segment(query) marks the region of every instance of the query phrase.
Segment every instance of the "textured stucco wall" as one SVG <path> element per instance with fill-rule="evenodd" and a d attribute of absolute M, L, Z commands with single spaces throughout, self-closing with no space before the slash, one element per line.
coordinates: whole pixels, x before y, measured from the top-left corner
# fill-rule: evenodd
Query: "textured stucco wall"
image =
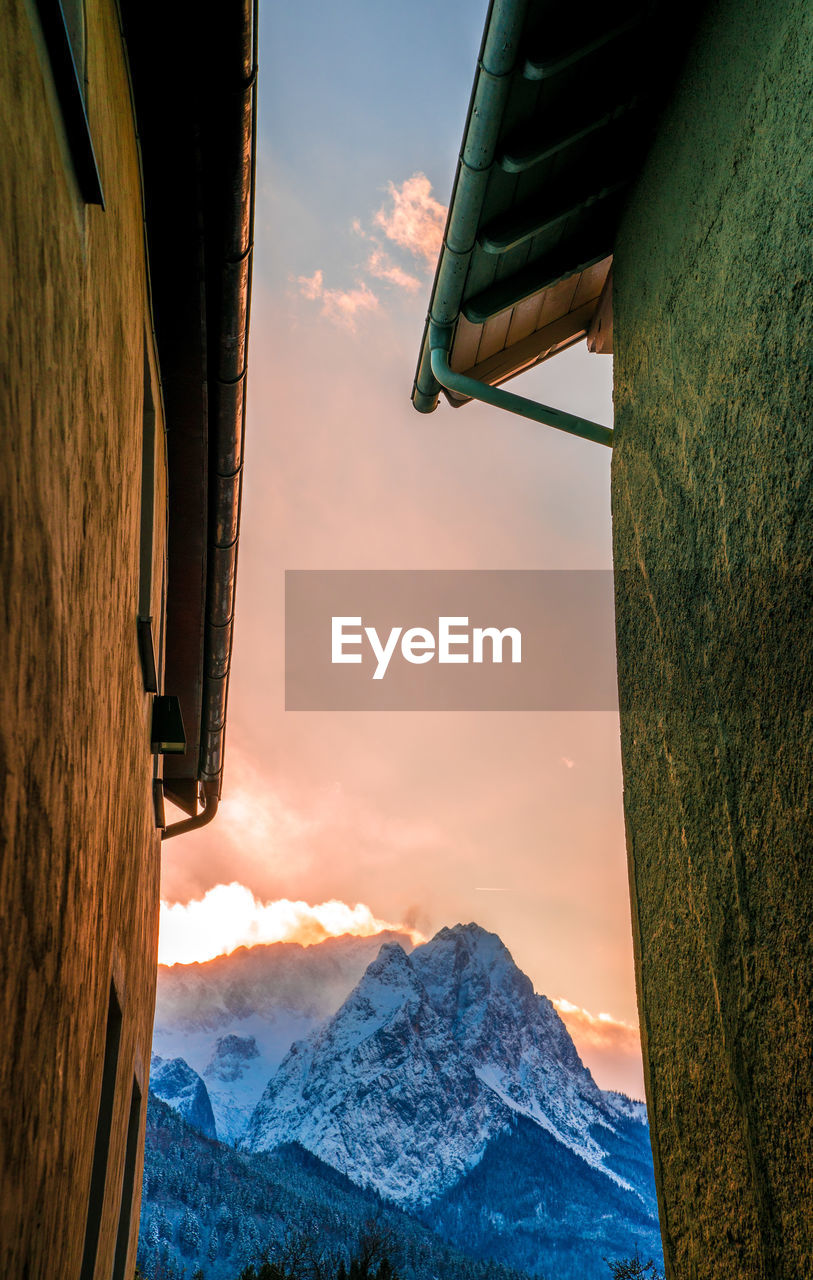
<path fill-rule="evenodd" d="M 623 223 L 615 259 L 615 423 L 612 487 L 625 805 L 641 1022 L 667 1272 L 681 1280 L 796 1280 L 813 1274 L 813 960 L 813 842 L 810 805 L 813 774 L 813 641 L 810 566 L 813 543 L 813 390 L 811 386 L 811 9 L 801 0 L 726 0 L 709 6 L 686 69 Z"/>
<path fill-rule="evenodd" d="M 88 107 L 108 210 L 83 207 L 68 167 L 36 32 L 35 7 L 26 0 L 6 0 L 0 9 L 0 565 L 2 576 L 0 635 L 0 915 L 0 1151 L 0 1274 L 6 1277 L 78 1276 L 82 1255 L 111 978 L 122 1004 L 123 1021 L 106 1198 L 96 1277 L 111 1275 L 133 1074 L 146 1086 L 153 1012 L 160 852 L 151 806 L 150 699 L 143 693 L 136 646 L 143 370 L 147 302 L 136 145 L 115 9 L 110 0 L 86 0 Z M 156 569 L 164 551 L 165 477 L 159 448 Z M 153 613 L 160 616 L 161 573 L 156 572 Z"/>

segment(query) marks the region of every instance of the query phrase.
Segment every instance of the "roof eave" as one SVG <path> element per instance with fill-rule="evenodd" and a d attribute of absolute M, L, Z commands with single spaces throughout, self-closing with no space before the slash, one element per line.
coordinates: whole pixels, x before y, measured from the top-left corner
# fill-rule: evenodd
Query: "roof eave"
<path fill-rule="evenodd" d="M 257 49 L 256 0 L 232 0 L 204 22 L 189 0 L 122 0 L 123 26 L 132 73 L 137 122 L 143 162 L 149 265 L 167 435 L 169 495 L 165 688 L 180 698 L 187 735 L 186 754 L 164 758 L 164 789 L 169 798 L 194 817 L 204 791 L 208 814 L 221 791 L 228 687 L 231 659 L 242 481 L 246 370 L 253 243 Z"/>

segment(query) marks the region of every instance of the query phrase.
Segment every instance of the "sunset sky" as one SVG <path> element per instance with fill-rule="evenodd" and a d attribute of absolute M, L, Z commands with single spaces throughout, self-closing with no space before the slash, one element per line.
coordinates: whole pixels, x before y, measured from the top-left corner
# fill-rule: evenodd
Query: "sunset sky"
<path fill-rule="evenodd" d="M 479 405 L 418 416 L 408 398 L 486 10 L 486 0 L 413 0 L 407 5 L 302 0 L 261 4 L 258 173 L 246 458 L 233 673 L 231 678 L 224 798 L 215 824 L 163 847 L 162 959 L 195 960 L 255 939 L 282 937 L 311 941 L 323 932 L 373 932 L 380 924 L 407 926 L 418 941 L 444 925 L 473 920 L 498 932 L 538 990 L 559 1001 L 600 1082 L 642 1095 L 623 828 L 618 719 L 614 713 L 285 713 L 283 578 L 285 569 L 554 569 L 610 567 L 609 450 Z M 578 347 L 516 382 L 519 391 L 605 423 L 611 422 L 611 361 Z"/>

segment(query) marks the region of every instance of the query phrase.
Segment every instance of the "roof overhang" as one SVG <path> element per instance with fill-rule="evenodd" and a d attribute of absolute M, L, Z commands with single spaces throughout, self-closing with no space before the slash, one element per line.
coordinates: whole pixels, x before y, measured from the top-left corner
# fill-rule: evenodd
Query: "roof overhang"
<path fill-rule="evenodd" d="M 253 232 L 256 89 L 256 0 L 228 0 L 203 12 L 192 0 L 122 0 L 122 17 L 132 80 L 143 172 L 150 279 L 167 435 L 169 506 L 164 689 L 180 698 L 187 740 L 186 754 L 164 758 L 164 791 L 173 801 L 194 817 L 204 789 L 209 813 L 220 792 L 233 627 L 245 415 L 245 388 Z"/>
<path fill-rule="evenodd" d="M 612 351 L 611 272 L 613 246 L 626 194 L 640 167 L 675 60 L 679 41 L 663 49 L 663 12 L 651 3 L 563 5 L 557 0 L 492 0 L 489 7 L 412 396 L 418 411 L 433 412 L 442 389 L 452 406 L 467 403 L 467 398 L 441 387 L 431 370 L 429 326 L 446 328 L 450 369 L 493 387 L 588 337 L 591 351 Z"/>

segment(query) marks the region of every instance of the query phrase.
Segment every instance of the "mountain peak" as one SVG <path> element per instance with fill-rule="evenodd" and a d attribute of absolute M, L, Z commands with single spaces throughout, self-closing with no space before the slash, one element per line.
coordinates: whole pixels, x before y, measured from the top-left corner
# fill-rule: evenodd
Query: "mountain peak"
<path fill-rule="evenodd" d="M 408 956 L 398 942 L 391 942 L 383 945 L 339 1010 L 322 1029 L 314 1033 L 312 1039 L 302 1043 L 321 1047 L 323 1053 L 330 1044 L 332 1052 L 340 1051 L 339 1046 L 347 1047 L 360 1044 L 379 1033 L 407 1011 L 415 1011 L 426 1002 L 426 995 Z"/>
<path fill-rule="evenodd" d="M 427 943 L 415 949 L 410 958 L 412 966 L 426 990 L 434 1008 L 461 1023 L 481 1022 L 486 1009 L 496 1001 L 520 1008 L 536 1000 L 531 982 L 516 966 L 509 951 L 497 934 L 488 931 L 475 923 L 443 928 Z"/>
<path fill-rule="evenodd" d="M 467 935 L 474 937 L 484 936 L 498 939 L 498 935 L 492 933 L 476 922 L 473 921 L 466 924 L 459 922 L 452 926 L 443 926 L 434 937 L 448 936 Z"/>
<path fill-rule="evenodd" d="M 487 965 L 498 961 L 515 966 L 510 952 L 498 935 L 473 922 L 466 924 L 458 923 L 453 926 L 441 928 L 426 945 L 416 950 L 421 950 L 434 944 L 443 945 L 451 944 L 481 958 Z"/>
<path fill-rule="evenodd" d="M 185 1060 L 177 1057 L 166 1061 L 154 1053 L 151 1060 L 150 1081 L 150 1091 L 173 1107 L 191 1125 L 206 1136 L 212 1138 L 217 1137 L 214 1117 L 208 1092 L 204 1081 Z"/>
<path fill-rule="evenodd" d="M 389 1007 L 394 1000 L 402 1001 L 407 993 L 415 989 L 418 985 L 415 973 L 409 957 L 402 947 L 396 942 L 383 944 L 377 955 L 369 965 L 346 1003 L 350 1003 L 357 998 L 378 1007 Z"/>
<path fill-rule="evenodd" d="M 224 1082 L 232 1082 L 241 1078 L 245 1073 L 252 1059 L 260 1058 L 255 1036 L 241 1037 L 234 1034 L 229 1034 L 216 1040 L 214 1051 L 203 1073 L 205 1077 L 218 1079 Z"/>
<path fill-rule="evenodd" d="M 368 967 L 364 976 L 375 976 L 387 970 L 405 970 L 410 968 L 407 954 L 402 946 L 396 941 L 383 943 L 377 955 Z"/>
<path fill-rule="evenodd" d="M 284 1141 L 297 1141 L 352 1177 L 371 1181 L 381 1193 L 401 1203 L 420 1204 L 450 1186 L 482 1157 L 486 1143 L 510 1129 L 518 1116 L 543 1130 L 577 1158 L 613 1177 L 604 1165 L 606 1153 L 594 1133 L 611 1132 L 619 1116 L 585 1070 L 561 1020 L 545 998 L 535 994 L 529 978 L 518 969 L 500 937 L 474 923 L 444 928 L 408 956 L 396 942 L 384 945 L 344 1004 L 324 1027 L 289 1053 L 259 1102 L 245 1136 L 250 1150 L 270 1149 Z"/>

